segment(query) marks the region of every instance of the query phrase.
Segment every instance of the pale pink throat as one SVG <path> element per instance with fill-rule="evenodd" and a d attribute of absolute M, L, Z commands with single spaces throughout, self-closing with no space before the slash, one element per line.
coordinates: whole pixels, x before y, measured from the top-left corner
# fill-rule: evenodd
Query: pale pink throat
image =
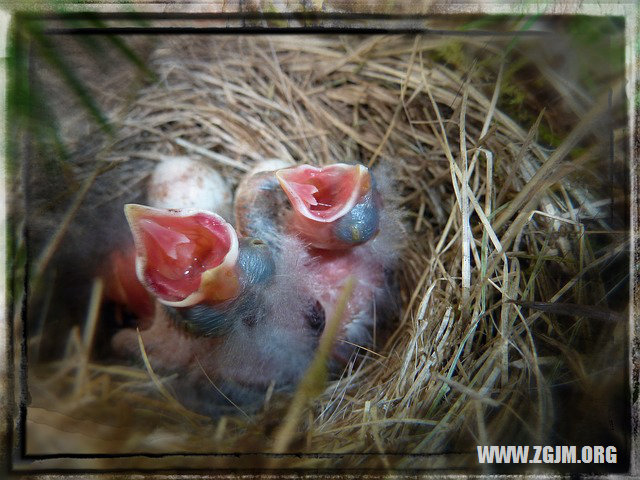
<path fill-rule="evenodd" d="M 304 216 L 312 220 L 323 223 L 330 223 L 345 215 L 371 188 L 370 176 L 367 169 L 360 165 L 334 164 L 323 168 L 306 165 L 278 170 L 276 176 L 295 210 Z"/>
<path fill-rule="evenodd" d="M 190 306 L 200 302 L 216 303 L 235 297 L 239 290 L 238 278 L 235 269 L 238 253 L 238 241 L 234 229 L 219 216 L 211 212 L 192 210 L 174 210 L 158 209 L 134 204 L 124 207 L 132 231 L 136 248 L 136 269 L 138 277 L 146 288 L 163 303 L 174 306 Z"/>
<path fill-rule="evenodd" d="M 334 227 L 337 222 L 354 208 L 371 190 L 371 177 L 367 168 L 361 165 L 334 164 L 323 168 L 306 165 L 278 170 L 275 175 L 293 207 L 294 215 L 294 229 L 306 239 L 313 246 L 319 248 L 345 248 L 344 242 L 337 238 L 334 233 Z"/>

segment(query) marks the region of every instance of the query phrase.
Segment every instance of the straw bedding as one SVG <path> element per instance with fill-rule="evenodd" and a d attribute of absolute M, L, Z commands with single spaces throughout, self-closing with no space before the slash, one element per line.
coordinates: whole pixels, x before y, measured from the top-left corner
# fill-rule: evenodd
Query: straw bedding
<path fill-rule="evenodd" d="M 35 289 L 29 348 L 39 350 L 41 361 L 30 361 L 29 380 L 32 401 L 28 419 L 28 452 L 255 452 L 340 453 L 344 456 L 140 458 L 122 460 L 120 465 L 195 467 L 243 466 L 418 468 L 475 465 L 475 444 L 548 443 L 563 438 L 575 439 L 580 427 L 608 439 L 605 427 L 624 384 L 624 322 L 602 302 L 612 285 L 600 275 L 626 247 L 618 235 L 585 236 L 589 230 L 608 232 L 621 228 L 605 209 L 603 181 L 597 176 L 601 140 L 591 133 L 593 120 L 604 108 L 597 97 L 582 105 L 584 115 L 571 114 L 552 80 L 542 75 L 537 97 L 559 97 L 545 118 L 556 128 L 557 150 L 538 143 L 539 110 L 522 120 L 508 115 L 515 77 L 498 65 L 505 43 L 472 37 L 457 39 L 403 36 L 226 37 L 166 38 L 147 48 L 155 80 L 139 81 L 124 70 L 113 79 L 119 88 L 99 86 L 94 90 L 116 130 L 112 138 L 86 127 L 76 105 L 57 105 L 62 132 L 73 156 L 66 175 L 73 177 L 73 192 L 54 207 L 34 175 L 32 209 L 35 228 L 32 254 L 40 260 L 55 233 L 64 230 L 65 239 L 41 268 L 50 288 Z M 137 200 L 153 165 L 166 155 L 188 155 L 211 163 L 235 186 L 242 174 L 262 159 L 275 158 L 320 165 L 346 161 L 389 166 L 395 177 L 395 194 L 410 237 L 398 274 L 403 309 L 389 336 L 378 338 L 372 351 L 362 350 L 359 360 L 321 390 L 269 396 L 263 410 L 252 416 L 240 411 L 214 419 L 186 410 L 144 364 L 124 364 L 109 353 L 109 338 L 117 325 L 109 306 L 101 306 L 101 283 L 90 279 L 96 262 L 64 267 L 79 257 L 99 258 L 116 239 L 122 203 Z M 69 288 L 54 287 L 64 273 L 85 279 L 73 307 L 57 305 L 56 297 L 69 295 Z M 573 304 L 575 308 L 531 308 L 511 301 Z M 594 401 L 604 405 L 585 428 L 586 415 Z M 408 454 L 444 453 L 457 455 L 416 457 Z M 108 460 L 93 460 L 93 465 L 110 465 Z"/>

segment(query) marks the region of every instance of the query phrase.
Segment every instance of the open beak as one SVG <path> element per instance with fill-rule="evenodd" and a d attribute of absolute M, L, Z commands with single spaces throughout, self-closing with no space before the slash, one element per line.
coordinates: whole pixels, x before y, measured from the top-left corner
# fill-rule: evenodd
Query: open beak
<path fill-rule="evenodd" d="M 325 249 L 337 249 L 351 247 L 365 242 L 377 234 L 379 226 L 379 196 L 375 190 L 373 179 L 368 169 L 361 165 L 334 164 L 323 168 L 305 165 L 278 170 L 276 176 L 281 186 L 289 199 L 294 211 L 294 228 L 314 247 Z"/>
<path fill-rule="evenodd" d="M 175 307 L 189 307 L 200 303 L 217 304 L 237 297 L 241 289 L 236 263 L 238 259 L 238 240 L 235 230 L 219 215 L 205 211 L 189 209 L 158 209 L 136 204 L 127 204 L 124 210 L 133 235 L 136 253 L 136 273 L 141 282 L 161 303 Z"/>

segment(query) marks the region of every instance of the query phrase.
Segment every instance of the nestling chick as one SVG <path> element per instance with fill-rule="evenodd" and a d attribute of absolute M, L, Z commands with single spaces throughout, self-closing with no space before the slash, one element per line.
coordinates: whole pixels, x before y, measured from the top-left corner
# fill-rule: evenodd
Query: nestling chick
<path fill-rule="evenodd" d="M 306 165 L 278 170 L 275 174 L 293 207 L 292 222 L 291 228 L 299 234 L 313 247 L 326 250 L 345 249 L 365 243 L 376 235 L 379 229 L 379 213 L 382 203 L 373 178 L 368 169 L 361 165 L 335 164 L 322 168 Z"/>
<path fill-rule="evenodd" d="M 245 405 L 258 404 L 271 383 L 277 389 L 285 389 L 296 384 L 311 361 L 324 326 L 324 316 L 313 298 L 309 297 L 296 270 L 296 266 L 309 260 L 292 255 L 275 264 L 267 245 L 256 239 L 246 238 L 238 239 L 234 229 L 215 213 L 193 210 L 164 210 L 129 204 L 126 209 L 136 245 L 136 268 L 139 279 L 159 302 L 149 327 L 141 332 L 144 347 L 153 368 L 161 372 L 180 374 L 174 383 L 181 399 L 195 408 L 218 414 L 222 405 L 233 403 Z M 137 331 L 124 329 L 114 336 L 113 345 L 118 352 L 139 357 Z M 292 238 L 289 242 L 292 250 L 300 252 Z"/>
<path fill-rule="evenodd" d="M 291 168 L 257 172 L 246 176 L 237 189 L 235 203 L 237 228 L 240 234 L 259 236 L 273 248 L 276 256 L 285 257 L 289 253 L 281 247 L 287 238 L 295 237 L 303 240 L 309 261 L 298 267 L 307 277 L 309 294 L 315 297 L 329 318 L 347 276 L 352 275 L 356 278 L 356 285 L 333 352 L 334 370 L 347 362 L 357 346 L 368 346 L 372 344 L 374 329 L 387 323 L 397 310 L 394 276 L 400 251 L 404 244 L 404 229 L 390 201 L 388 183 L 379 188 L 369 170 L 360 165 L 335 164 L 321 169 L 305 165 Z"/>

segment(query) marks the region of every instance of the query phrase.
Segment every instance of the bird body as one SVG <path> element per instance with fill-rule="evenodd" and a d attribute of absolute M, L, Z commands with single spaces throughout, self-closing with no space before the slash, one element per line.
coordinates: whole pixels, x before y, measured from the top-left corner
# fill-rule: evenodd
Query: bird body
<path fill-rule="evenodd" d="M 229 401 L 248 408 L 259 405 L 271 383 L 276 389 L 285 390 L 297 384 L 311 361 L 317 347 L 323 324 L 319 324 L 314 316 L 315 300 L 307 295 L 305 274 L 297 272 L 296 265 L 308 261 L 290 254 L 284 263 L 277 264 L 272 276 L 280 279 L 276 282 L 268 281 L 251 290 L 250 295 L 231 305 L 223 305 L 219 311 L 213 306 L 198 305 L 180 310 L 157 303 L 155 313 L 149 327 L 139 332 L 145 351 L 154 370 L 165 375 L 179 373 L 172 383 L 181 400 L 197 410 L 212 414 L 218 414 L 230 405 Z M 131 358 L 140 358 L 141 353 L 138 341 L 138 332 L 128 328 L 119 331 L 112 340 L 112 346 L 119 354 Z M 213 319 L 221 324 L 226 321 L 221 331 L 202 335 L 202 323 Z M 291 252 L 303 252 L 295 245 L 288 245 Z M 202 319 L 193 321 L 198 314 Z"/>

